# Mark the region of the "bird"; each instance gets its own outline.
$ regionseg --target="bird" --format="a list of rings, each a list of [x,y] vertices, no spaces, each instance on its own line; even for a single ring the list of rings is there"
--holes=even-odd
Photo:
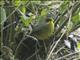
[[[34,27],[32,32],[31,35],[32,36],[33,36],[40,40],[45,40],[49,39],[49,37],[53,34],[54,30],[54,20],[51,18],[47,18],[44,20],[39,21],[38,25]]]
[[[38,54],[40,55],[41,59],[41,60],[46,58],[48,50],[49,45],[51,42],[51,40],[49,38],[53,35],[54,31],[54,19],[50,17],[46,17],[44,20],[40,20],[37,25],[33,28],[31,35],[32,36],[33,36],[38,39],[39,45],[38,44],[39,49],[38,47],[39,51]]]

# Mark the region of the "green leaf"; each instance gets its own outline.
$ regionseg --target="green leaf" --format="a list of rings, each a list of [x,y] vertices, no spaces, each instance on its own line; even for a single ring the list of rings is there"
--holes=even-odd
[[[41,12],[41,16],[44,16],[48,14],[48,10],[47,9],[43,9]]]
[[[27,25],[28,27],[31,22],[32,22],[33,16],[27,17],[26,17],[24,13],[18,9],[18,10],[21,14],[20,18],[22,18],[20,20],[22,21],[23,25],[27,27]]]
[[[20,0],[16,1],[18,0],[15,0],[14,4],[17,8],[21,2]]]
[[[48,13],[48,10],[46,9],[44,9],[42,10],[40,15],[36,17],[36,21],[37,20],[40,22],[42,22],[43,19],[44,21]]]
[[[16,1],[11,1],[15,3],[14,4],[17,8],[20,4],[24,5],[28,2],[26,0],[20,1],[22,0],[14,0]]]
[[[72,22],[75,24],[73,25],[77,25],[80,24],[80,9],[79,7],[76,11],[76,13],[75,11],[72,17]]]
[[[61,6],[60,7],[60,12],[63,13],[68,7],[70,2],[68,1],[61,1],[63,2]]]
[[[27,13],[26,12],[26,7],[25,6],[21,6],[20,9],[23,14]]]
[[[25,27],[29,26],[29,25],[32,21],[32,17],[30,17],[27,19],[26,19],[23,17],[21,17],[21,20],[23,24]]]
[[[72,18],[72,21],[75,25],[80,24],[80,14],[79,16],[80,11],[77,15],[76,13]]]
[[[6,12],[4,8],[0,7],[0,23],[3,24],[6,20]]]
[[[77,48],[80,49],[80,42],[77,43]]]

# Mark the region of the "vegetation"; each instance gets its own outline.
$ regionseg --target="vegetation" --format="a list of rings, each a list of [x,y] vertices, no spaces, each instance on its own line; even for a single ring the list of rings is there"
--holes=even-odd
[[[34,1],[18,0],[20,1],[16,0],[9,1],[5,0],[3,1],[4,0],[0,1],[0,46],[0,60],[79,60],[80,58],[80,1],[70,1],[68,0],[66,1],[62,0],[64,1],[59,0],[55,1],[44,1],[38,0]],[[31,36],[32,31],[33,31],[35,26],[37,26],[38,22],[42,20],[45,20],[45,17],[51,17],[54,21],[54,32],[51,37],[50,37],[46,40],[40,40],[37,38],[33,36]],[[40,23],[39,28],[41,25]]]

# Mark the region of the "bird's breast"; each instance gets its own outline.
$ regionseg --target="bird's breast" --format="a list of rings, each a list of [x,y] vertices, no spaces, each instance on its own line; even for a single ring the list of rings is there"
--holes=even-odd
[[[46,26],[42,28],[42,30],[35,32],[37,33],[33,35],[38,39],[43,40],[49,39],[48,38],[53,34],[54,30],[54,23],[53,22],[49,22]]]

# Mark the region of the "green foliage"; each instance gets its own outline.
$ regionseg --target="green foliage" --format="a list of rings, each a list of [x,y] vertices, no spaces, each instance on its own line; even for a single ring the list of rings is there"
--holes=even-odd
[[[36,20],[44,20],[44,19],[47,15],[49,11],[46,9],[42,9],[41,14],[40,14],[38,18],[37,16],[38,19]]]
[[[78,43],[77,46],[78,44],[77,48],[80,49],[80,42],[78,42]]]
[[[20,8],[21,12],[25,14],[26,12],[26,7],[25,6],[21,6]]]
[[[0,24],[3,24],[6,20],[6,13],[4,8],[2,7],[0,7]]]
[[[25,0],[15,0],[11,2],[14,2],[13,4],[15,4],[13,5],[17,7],[21,4],[24,5],[28,2]]]
[[[72,21],[74,24],[75,25],[80,24],[80,14],[79,16],[80,12],[79,12],[77,13],[72,17]]]
[[[56,17],[61,17],[58,20],[58,22],[55,26],[55,29],[54,33],[51,38],[50,40],[51,40],[50,44],[48,44],[52,46],[51,47],[51,48],[49,52],[51,52],[52,49],[54,52],[51,53],[53,55],[55,52],[55,49],[56,51],[56,57],[60,58],[61,55],[61,57],[63,56],[70,52],[72,53],[70,49],[65,48],[65,44],[64,46],[63,40],[66,39],[67,39],[67,38],[71,32],[71,31],[75,26],[76,28],[76,25],[80,24],[80,7],[79,9],[75,8],[77,9],[73,9],[75,7],[74,5],[75,3],[71,1],[67,0],[58,2],[56,1],[50,1],[53,3],[47,4],[50,2],[47,0],[48,1],[36,0],[30,0],[32,1],[26,0],[13,0],[11,1],[0,1],[0,6],[1,4],[0,11],[0,24],[1,28],[0,26],[1,31],[0,34],[1,32],[0,38],[2,41],[0,43],[1,44],[3,43],[8,46],[12,49],[14,54],[18,53],[17,52],[17,51],[21,51],[22,53],[24,56],[24,52],[26,54],[25,52],[27,52],[26,50],[24,51],[21,50],[24,50],[24,48],[29,48],[27,47],[26,46],[26,42],[25,43],[25,45],[23,41],[30,41],[30,44],[32,46],[33,48],[33,46],[30,40],[31,40],[31,39],[26,40],[23,34],[27,32],[28,34],[28,30],[31,30],[27,27],[29,27],[33,30],[35,26],[36,28],[37,30],[37,27],[36,26],[41,26],[38,29],[42,26],[44,26],[41,24],[45,24],[44,25],[46,24],[42,21],[46,19],[47,16],[48,18],[48,14],[49,12],[50,14],[49,16],[54,17],[55,17],[55,21],[53,22],[56,22]],[[74,11],[74,13],[73,11],[71,17],[69,16],[67,16],[69,10],[70,11],[71,9],[75,10]],[[58,6],[55,4],[59,4],[60,6],[61,7],[54,8],[52,7]],[[25,15],[27,13],[31,13],[30,17],[29,17]],[[60,31],[63,29],[65,30],[67,29],[66,33]],[[14,50],[20,47],[23,47],[21,48],[14,53],[16,51]],[[51,60],[55,60],[55,54],[54,56],[50,56],[54,59]],[[78,48],[80,48],[80,43],[78,43]],[[33,28],[31,28],[32,27],[28,25],[30,25],[31,22],[32,24],[32,25]],[[66,9],[70,6],[72,7],[69,9]],[[45,50],[47,50],[47,45],[45,48]],[[31,52],[32,52],[32,49],[28,50]],[[24,29],[25,31],[22,30],[22,28],[26,28]],[[36,39],[33,39],[34,38],[33,36],[32,40],[32,41]],[[66,51],[65,52],[64,54],[62,50]],[[6,17],[6,13],[8,16],[10,17]],[[41,22],[37,25],[35,25],[39,22]],[[17,21],[16,17],[19,18]],[[4,22],[6,23],[4,27]],[[3,28],[7,28],[3,30],[2,30]],[[60,43],[59,43],[57,41],[59,40]],[[42,60],[46,60],[44,59],[39,59]],[[16,20],[16,24],[14,23]],[[73,5],[71,4],[72,2],[73,4]],[[56,26],[56,25],[60,25],[58,26]],[[4,42],[5,40],[6,44]],[[20,42],[21,44],[21,45],[19,44]],[[32,48],[30,46],[28,47]],[[49,48],[51,46],[48,46]],[[69,17],[68,19],[66,18]],[[19,56],[20,58],[20,53]],[[59,14],[60,12],[60,16]],[[70,22],[69,20],[70,18]],[[4,35],[3,33],[4,31]],[[57,42],[55,43],[53,42]],[[63,46],[64,48],[62,48]],[[42,58],[41,56],[40,58]],[[42,45],[42,42],[41,43]],[[61,53],[63,54],[60,54]]]
[[[0,5],[4,5],[5,4],[4,1],[2,1],[0,0]]]
[[[33,18],[34,15],[31,15],[31,16],[27,18],[25,15],[26,11],[26,8],[23,6],[21,6],[19,11],[21,14],[22,15],[20,20],[22,21],[23,25],[27,27],[27,25],[28,27],[31,22],[32,22]],[[48,10],[46,9],[41,9],[43,10],[39,13],[42,13],[38,16],[36,16],[36,20],[44,20],[48,13]],[[31,1],[32,5],[33,4],[35,3],[36,4],[34,1]],[[34,7],[33,5],[32,10],[34,10],[33,6]]]
[[[32,21],[32,16],[27,19],[26,19],[22,16],[21,15],[21,19],[20,19],[25,27],[29,26],[29,25]]]
[[[14,1],[15,6],[17,6],[18,7],[21,1],[19,0],[20,1],[15,0],[15,3]]]
[[[43,9],[41,12],[41,16],[46,16],[48,14],[48,10],[47,9]]]
[[[1,32],[0,35],[1,33],[0,37],[1,41],[0,39],[0,46],[3,45],[3,31],[1,31],[2,28],[3,30],[4,25],[5,20],[6,22],[6,12],[4,8],[2,7],[0,7],[0,32]]]
[[[60,7],[60,12],[62,13],[69,7],[69,3],[71,2],[68,1],[62,1],[62,3]]]

